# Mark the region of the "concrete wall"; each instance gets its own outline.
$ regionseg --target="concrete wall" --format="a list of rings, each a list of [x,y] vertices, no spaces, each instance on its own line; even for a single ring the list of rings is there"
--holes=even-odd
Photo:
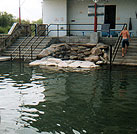
[[[43,7],[43,23],[46,24],[67,24],[67,0],[44,0],[42,5]],[[52,30],[57,30],[57,25],[53,25],[49,28]],[[67,28],[65,27],[67,26],[63,25],[58,28],[63,30]],[[58,33],[56,32],[51,32],[50,35],[52,36],[57,36],[56,34]],[[66,35],[66,32],[62,31],[60,34],[60,36]]]
[[[82,44],[86,43],[84,44],[89,43],[90,43],[90,37],[88,36],[67,36],[63,37],[60,37],[58,41],[58,38],[52,38],[54,39],[54,43],[84,43]],[[116,42],[118,38],[116,37],[109,38],[107,37],[100,37],[98,42],[101,43],[103,43],[107,45],[113,45],[111,46],[115,45]]]
[[[59,40],[60,43],[89,43],[90,41],[90,37],[88,36],[68,36],[64,37],[60,37]]]
[[[93,0],[88,1],[90,0],[82,0],[84,1],[80,0],[82,1],[78,0],[68,0],[68,15],[67,13],[68,17],[68,24],[94,24],[94,16],[90,16],[89,18],[88,13],[88,6],[92,4],[93,5],[95,4],[91,1]],[[71,26],[71,29],[79,29],[92,30],[92,33],[94,29],[94,25],[87,25],[81,26],[77,26],[73,25],[75,26]],[[79,31],[74,31],[72,32],[71,33],[71,34],[76,35],[82,35],[83,33],[81,32],[84,32],[84,36],[85,35],[90,35],[91,31],[84,31],[78,32]],[[104,22],[104,16],[98,16],[98,22],[101,24],[105,23]],[[101,29],[101,26],[98,26],[99,29]]]
[[[122,23],[126,23],[129,24],[129,19],[131,16],[132,22],[132,24],[134,35],[137,35],[137,20],[136,16],[137,10],[137,0],[109,0],[109,2],[99,1],[98,4],[103,5],[116,5],[116,24]],[[68,0],[68,23],[75,24],[81,23],[92,24],[94,23],[94,16],[88,16],[88,5],[93,4],[95,4],[90,0],[82,0],[84,1],[76,0]],[[104,16],[98,16],[98,24],[104,24]],[[120,26],[116,26],[116,30],[118,30],[122,29],[122,25],[118,25]],[[93,29],[93,25],[92,27],[87,27],[87,29]],[[101,28],[101,26],[98,26],[99,31]],[[73,32],[74,36],[76,33],[77,32]],[[75,20],[75,22],[73,21],[72,23],[72,20]],[[86,34],[89,34],[87,31]],[[75,28],[77,28],[76,25]],[[83,33],[78,33],[81,34]],[[73,27],[74,29],[74,26]],[[82,27],[81,28],[82,30]]]
[[[104,37],[100,37],[99,40],[99,42],[109,45],[110,45],[114,46],[118,38],[116,37],[110,38]]]
[[[92,4],[93,6],[94,4],[92,0],[44,0],[43,3],[43,21],[45,25],[45,23],[52,24],[52,23],[59,24],[94,24],[94,16],[88,16],[88,6]],[[129,24],[129,20],[130,16],[132,20],[132,25],[133,29],[132,31],[134,35],[137,35],[137,16],[136,18],[137,10],[137,0],[110,0],[107,2],[99,0],[98,4],[103,5],[116,5],[116,24],[121,23],[125,23]],[[77,30],[79,29],[83,30],[83,29],[87,30],[94,29],[94,27],[93,25],[87,26],[78,26],[74,25],[69,28],[71,29]],[[77,32],[79,31],[74,31],[70,34],[77,35],[88,35],[92,32],[85,31],[83,31]],[[104,16],[98,16],[98,24],[104,24]],[[120,25],[118,26],[116,26],[116,30],[118,30],[122,29],[122,26]],[[102,25],[98,26],[98,29],[101,30],[101,26]],[[65,35],[65,32],[62,32],[64,33],[60,35]],[[63,30],[64,29],[67,27],[63,26]]]
[[[133,33],[136,37],[137,33],[137,20],[136,16],[137,8],[137,0],[112,0],[111,4],[117,5],[116,6],[116,23],[127,23],[129,26],[129,19],[131,16],[132,22],[132,26],[133,30],[131,30],[135,33]]]

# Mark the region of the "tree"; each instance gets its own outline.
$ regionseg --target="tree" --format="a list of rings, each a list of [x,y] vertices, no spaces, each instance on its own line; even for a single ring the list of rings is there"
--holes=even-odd
[[[3,27],[12,26],[12,25],[14,22],[14,18],[12,14],[9,14],[5,12],[0,12],[0,26]]]
[[[30,24],[30,21],[28,20],[21,20],[21,24]],[[19,23],[19,19],[18,18],[14,21],[18,23]]]
[[[42,24],[43,23],[42,19],[40,19],[36,21],[32,21],[32,24]]]
[[[5,12],[0,12],[0,33],[7,33],[9,30],[11,26],[12,26],[15,21],[14,16],[11,14],[9,14]]]
[[[14,23],[16,22],[19,23],[19,19],[17,17],[17,19],[11,14],[6,13],[8,12],[0,12],[0,33],[8,33],[8,32],[13,24]],[[40,19],[36,21],[32,21],[32,24],[42,24],[42,19]],[[30,21],[28,20],[22,20],[21,23],[24,24],[30,24]]]

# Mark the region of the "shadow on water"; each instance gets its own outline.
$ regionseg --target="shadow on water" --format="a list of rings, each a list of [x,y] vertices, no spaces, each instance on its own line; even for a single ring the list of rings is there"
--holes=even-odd
[[[0,74],[3,75],[3,74],[8,76],[14,80],[17,81],[21,81],[23,80],[25,82],[29,82],[29,81],[32,76],[32,68],[28,68],[27,66],[27,62],[25,65],[25,63],[17,62],[2,62],[0,66]],[[25,66],[26,64],[26,68]]]
[[[11,63],[4,63],[0,65],[0,75],[5,77],[3,78],[11,78],[14,82],[13,87],[14,91],[12,99],[14,99],[14,97],[21,98],[19,102],[16,105],[15,110],[15,114],[13,118],[13,123],[17,122],[13,129],[15,133],[20,134],[24,133],[27,134],[94,134],[128,134],[135,133],[137,122],[137,102],[136,104],[137,96],[136,97],[137,91],[136,89],[137,85],[136,81],[137,75],[137,69],[134,67],[128,67],[116,66],[110,71],[106,68],[102,68],[99,70],[92,70],[89,72],[78,73],[66,72],[53,72],[45,69],[35,68],[30,68],[27,64]],[[10,119],[2,118],[2,122],[10,121]],[[20,88],[25,85],[23,84],[28,85],[24,88]],[[18,89],[21,94],[17,94]],[[8,107],[5,107],[5,110],[8,110]],[[0,104],[0,108],[4,105]],[[3,112],[2,116],[5,117]],[[6,113],[9,115],[11,113]],[[8,126],[5,128],[8,129]]]

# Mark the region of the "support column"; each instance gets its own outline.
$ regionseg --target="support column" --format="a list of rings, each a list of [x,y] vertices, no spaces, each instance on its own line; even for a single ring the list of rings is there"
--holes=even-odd
[[[97,3],[95,3],[95,10],[94,23],[94,32],[97,32]]]

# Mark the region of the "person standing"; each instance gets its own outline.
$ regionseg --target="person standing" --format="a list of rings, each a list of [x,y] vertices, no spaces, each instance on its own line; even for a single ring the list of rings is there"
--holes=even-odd
[[[123,30],[121,31],[120,36],[122,36],[122,56],[123,58],[125,53],[126,55],[127,51],[129,44],[129,38],[131,40],[129,33],[126,26],[125,26]]]

